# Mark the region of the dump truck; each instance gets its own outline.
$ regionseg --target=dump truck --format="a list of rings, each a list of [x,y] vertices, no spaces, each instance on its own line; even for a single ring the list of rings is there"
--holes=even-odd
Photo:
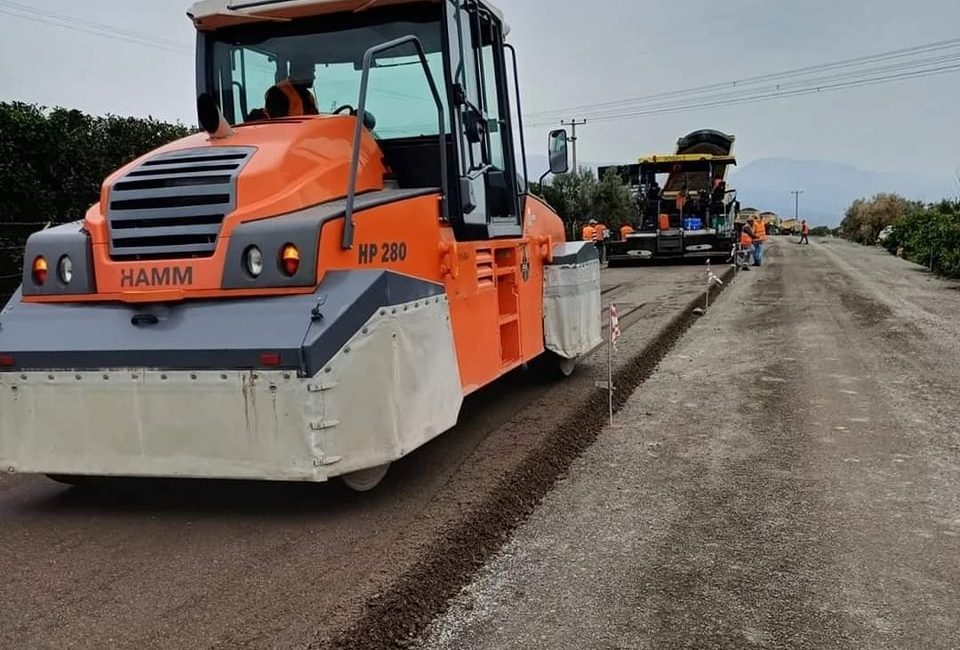
[[[465,397],[527,363],[543,360],[564,376],[600,341],[599,260],[592,244],[566,241],[562,221],[548,205],[528,192],[516,56],[503,15],[486,1],[324,0],[207,0],[194,4],[188,14],[197,30],[197,109],[201,131],[136,159],[104,180],[99,199],[82,221],[38,231],[26,243],[22,286],[0,313],[0,465],[6,472],[44,474],[70,484],[98,477],[173,477],[322,482],[339,476],[353,490],[372,490],[396,461],[456,425]],[[551,172],[567,171],[567,138],[563,130],[548,134]]]
[[[638,215],[633,233],[622,240],[607,243],[607,255],[610,265],[616,265],[632,261],[687,258],[728,259],[736,238],[735,220],[739,206],[735,191],[727,186],[727,171],[737,163],[732,153],[734,137],[714,130],[702,130],[690,133],[679,140],[675,154],[642,157],[637,164],[599,168],[600,177],[611,172],[618,173],[637,199]]]

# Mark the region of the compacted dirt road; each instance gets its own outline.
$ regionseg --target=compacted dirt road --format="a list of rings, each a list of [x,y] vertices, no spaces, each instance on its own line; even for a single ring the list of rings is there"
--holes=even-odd
[[[878,251],[826,239],[804,248],[783,239],[772,247],[768,265],[740,278],[705,318],[696,323],[591,448],[576,461],[567,479],[556,488],[422,641],[423,648],[513,648],[959,648],[960,632],[960,286],[930,278],[923,270]]]
[[[269,485],[195,482],[123,484],[104,492],[69,489],[41,477],[0,476],[0,648],[152,648],[373,647],[412,635],[443,600],[443,592],[474,570],[476,562],[499,546],[512,517],[521,517],[528,489],[546,490],[576,446],[555,451],[552,463],[536,463],[536,454],[560,426],[576,426],[597,380],[606,376],[606,355],[594,354],[568,382],[550,382],[520,371],[469,399],[459,427],[393,467],[385,483],[370,495],[353,495],[337,485]],[[623,359],[639,354],[702,291],[704,272],[700,265],[659,268],[626,268],[604,272],[604,299],[617,301],[625,329]],[[496,490],[512,493],[513,508],[491,510],[485,503]],[[392,593],[402,602],[383,617],[376,612],[377,600]],[[524,462],[533,463],[534,471],[522,470]]]

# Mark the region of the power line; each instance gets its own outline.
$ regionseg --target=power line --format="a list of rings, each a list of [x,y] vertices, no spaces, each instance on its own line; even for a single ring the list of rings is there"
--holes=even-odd
[[[649,95],[623,99],[528,113],[524,116],[533,119],[550,116],[557,116],[574,111],[584,111],[648,103],[652,101],[748,86],[768,81],[773,81],[809,75],[816,73],[899,59],[960,47],[960,38],[935,42],[832,62],[749,77]]]
[[[714,100],[703,98],[692,98],[686,103],[634,110],[628,112],[591,116],[592,121],[599,122],[628,119],[643,116],[676,113],[699,109],[738,105],[773,99],[794,97],[838,90],[848,88],[860,87],[946,74],[960,70],[960,63],[953,65],[948,65],[896,74],[890,74],[827,84],[812,82],[805,87],[792,90],[769,90],[750,95]],[[529,123],[530,127],[547,125],[551,122]]]
[[[172,53],[193,54],[193,50],[173,40],[160,38],[155,36],[85,19],[70,15],[47,11],[42,11],[31,7],[7,0],[0,0],[0,13],[22,19],[46,24],[117,41],[150,47]]]
[[[591,115],[591,119],[600,120],[619,117],[633,111],[653,112],[662,109],[672,109],[686,104],[702,102],[725,102],[749,98],[758,94],[774,94],[780,96],[788,96],[793,92],[798,90],[802,91],[814,88],[832,87],[840,82],[848,82],[857,83],[880,76],[887,76],[902,72],[913,71],[920,73],[938,69],[943,66],[960,62],[960,51],[958,53],[915,61],[875,67],[851,72],[846,72],[787,83],[780,83],[748,89],[737,89],[678,98],[674,101],[664,101],[631,107],[625,107],[620,111],[607,111]],[[550,123],[545,119],[540,121],[534,120],[532,124],[541,125]]]

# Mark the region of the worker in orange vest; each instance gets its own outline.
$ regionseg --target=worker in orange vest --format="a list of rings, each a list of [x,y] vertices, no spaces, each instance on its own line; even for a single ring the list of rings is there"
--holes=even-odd
[[[311,89],[316,81],[315,62],[306,58],[291,60],[288,78],[271,87],[267,92],[265,98],[265,111],[270,118],[297,117],[307,115],[319,115],[319,110]]]
[[[753,250],[754,256],[754,266],[759,267],[762,265],[763,257],[763,249],[766,239],[765,225],[762,219],[751,215],[750,220],[754,238]]]
[[[625,241],[627,237],[635,232],[633,227],[629,224],[623,224],[620,229],[620,233],[621,239]]]
[[[606,242],[610,237],[610,230],[604,223],[598,223],[595,227],[595,240],[600,256],[601,263],[606,260]]]
[[[801,223],[801,234],[800,245],[804,244],[809,245],[809,234],[810,230],[809,226],[805,220]]]
[[[596,226],[597,222],[595,220],[591,220],[588,224],[583,227],[582,232],[582,241],[595,241],[596,235]]]
[[[754,255],[755,233],[753,227],[753,217],[747,223],[743,225],[740,232],[739,245],[739,251],[735,260],[742,270],[749,270],[749,262]]]

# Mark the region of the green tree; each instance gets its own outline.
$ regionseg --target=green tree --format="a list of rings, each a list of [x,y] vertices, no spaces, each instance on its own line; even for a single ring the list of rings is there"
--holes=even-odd
[[[576,173],[561,174],[554,176],[549,184],[545,184],[542,188],[542,194],[546,201],[555,209],[562,219],[571,235],[575,236],[577,227],[592,218],[593,199],[597,181],[591,169],[583,167]]]
[[[16,103],[0,103],[0,304],[19,283],[23,246],[28,236],[48,223],[57,224],[82,219],[88,208],[98,200],[101,184],[113,171],[143,154],[189,133],[189,129],[181,124],[169,124],[155,120],[107,116],[90,116],[75,110],[52,108]]]
[[[609,170],[602,180],[594,186],[593,191],[591,211],[594,217],[602,221],[613,230],[626,223],[632,223],[637,218],[637,207],[628,187],[624,184],[622,178],[613,170]]]
[[[911,203],[899,195],[893,194],[879,194],[870,199],[857,199],[847,210],[840,227],[841,236],[864,245],[873,245],[877,243],[880,232],[903,218],[911,207]]]
[[[945,200],[935,204],[911,204],[906,214],[894,224],[891,235],[884,241],[884,246],[891,252],[901,252],[906,258],[928,267],[935,273],[949,277],[960,277],[960,200]]]

